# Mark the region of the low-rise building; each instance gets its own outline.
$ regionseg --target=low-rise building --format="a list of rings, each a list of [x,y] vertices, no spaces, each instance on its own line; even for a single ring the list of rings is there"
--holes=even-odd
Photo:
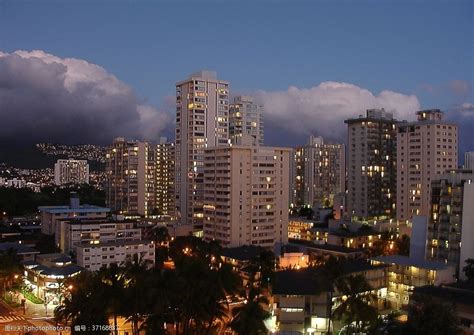
[[[383,237],[379,232],[367,231],[354,231],[339,230],[335,231],[330,231],[328,235],[327,243],[333,245],[339,246],[343,246],[348,248],[367,249],[372,247],[374,242],[379,240]]]
[[[290,240],[290,244],[296,245],[303,249],[309,256],[310,262],[315,261],[319,259],[325,259],[331,257],[351,259],[355,259],[360,258],[366,255],[367,250],[363,249],[349,248],[342,246],[327,244],[320,244],[316,242],[297,240]]]
[[[136,259],[140,261],[145,262],[150,266],[155,265],[155,247],[153,241],[141,240],[132,240],[128,241],[115,241],[99,243],[98,244],[82,243],[76,245],[77,263],[86,269],[92,271],[97,271],[104,266],[108,267],[111,264],[123,264],[129,261],[133,261]]]
[[[84,269],[76,264],[73,264],[70,257],[64,254],[58,253],[52,254],[44,254],[36,255],[36,260],[23,262],[25,269],[25,285],[31,289],[33,294],[45,301],[58,301],[59,297],[62,293],[61,290],[64,289],[64,284],[66,280],[79,274]]]
[[[307,268],[309,265],[309,257],[306,251],[302,248],[296,245],[287,244],[280,247],[280,251],[278,259],[278,267],[281,269],[296,269]]]
[[[62,219],[57,221],[55,239],[56,244],[63,253],[75,252],[75,245],[82,243],[97,244],[107,242],[135,240],[139,240],[142,238],[141,233],[141,229],[137,227],[135,221],[115,221],[104,219]]]
[[[56,224],[59,219],[75,218],[79,218],[86,219],[84,218],[97,219],[105,219],[110,211],[110,209],[98,206],[88,205],[87,204],[81,205],[79,199],[76,194],[72,194],[69,205],[61,206],[42,206],[38,207],[41,218],[41,233],[48,235],[53,235],[56,231]]]
[[[452,283],[455,278],[455,267],[441,262],[411,258],[407,256],[397,255],[390,255],[388,256],[380,256],[372,259],[372,263],[376,265],[382,264],[389,265],[388,272],[387,298],[392,304],[392,308],[403,308],[407,306],[414,288],[429,285],[437,285]]]
[[[5,243],[0,243],[0,255],[6,253],[11,249],[15,252],[20,261],[34,261],[35,259],[35,255],[39,254],[39,251],[27,245],[15,242],[3,242]]]
[[[318,335],[327,334],[329,325],[329,315],[338,305],[341,299],[341,294],[336,290],[332,296],[329,292],[333,289],[331,282],[319,282],[315,279],[322,275],[320,268],[311,267],[303,270],[286,270],[276,272],[273,290],[272,319],[273,331],[282,334],[305,334]],[[343,276],[356,275],[363,274],[382,303],[386,295],[386,265],[373,265],[365,261],[349,261],[341,264]],[[331,330],[337,330],[339,325],[333,321]]]
[[[415,301],[417,296],[422,295],[426,295],[434,298],[439,301],[453,304],[456,312],[461,324],[463,334],[468,335],[474,335],[474,283],[468,281],[466,282],[460,282],[453,284],[437,286],[428,286],[416,287],[414,290]]]

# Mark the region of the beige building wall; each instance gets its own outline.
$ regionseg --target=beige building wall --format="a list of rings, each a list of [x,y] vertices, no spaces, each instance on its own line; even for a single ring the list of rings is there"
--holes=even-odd
[[[409,220],[416,215],[430,216],[431,191],[431,182],[447,170],[456,169],[458,165],[458,130],[456,125],[443,121],[443,113],[439,110],[426,110],[417,112],[418,121],[398,124],[397,145],[397,220]]]
[[[176,188],[176,202],[179,218],[181,224],[191,224],[196,232],[201,231],[203,222],[203,182],[204,148],[228,144],[229,82],[218,80],[215,72],[207,71],[202,71],[192,75],[187,79],[176,84]]]
[[[270,248],[277,242],[287,243],[288,239],[289,164],[291,149],[287,148],[229,146],[220,148],[210,148],[205,151],[204,195],[204,237],[205,241],[216,240],[225,246],[232,247],[243,245],[257,245]]]

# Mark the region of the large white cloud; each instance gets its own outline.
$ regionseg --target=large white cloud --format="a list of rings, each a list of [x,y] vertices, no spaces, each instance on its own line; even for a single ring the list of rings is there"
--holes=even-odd
[[[106,143],[116,136],[153,140],[158,138],[161,132],[171,124],[174,115],[158,110],[153,106],[142,104],[131,88],[101,67],[80,59],[58,57],[40,50],[28,51],[19,50],[12,53],[0,53],[0,112],[3,124],[8,126],[2,129],[2,137],[10,138],[21,134],[23,139],[35,141],[82,142],[93,142]]]
[[[277,91],[273,92],[259,91],[255,93],[257,100],[264,104],[265,114],[266,134],[267,136],[269,128],[286,135],[299,137],[313,134],[339,140],[345,140],[345,131],[346,127],[343,121],[349,118],[353,118],[365,113],[365,109],[378,108],[383,108],[387,111],[393,113],[396,118],[401,120],[405,119],[409,120],[415,118],[415,111],[420,110],[420,103],[417,97],[413,95],[407,95],[387,90],[383,91],[376,95],[368,90],[352,84],[341,82],[322,82],[317,86],[309,88],[301,88],[291,87],[286,91]]]

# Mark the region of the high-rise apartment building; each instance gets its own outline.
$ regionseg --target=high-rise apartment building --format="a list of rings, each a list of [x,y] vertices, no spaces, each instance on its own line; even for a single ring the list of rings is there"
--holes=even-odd
[[[465,280],[462,269],[465,265],[466,258],[474,258],[474,245],[473,241],[474,231],[474,175],[472,170],[454,170],[449,171],[432,181],[431,202],[431,212],[428,224],[427,249],[426,254],[427,258],[439,260],[452,264],[456,266],[458,275]]]
[[[156,210],[158,214],[175,216],[176,212],[175,199],[175,144],[172,142],[167,142],[165,138],[162,138],[156,148],[156,152],[155,156],[156,160],[155,181]]]
[[[89,183],[89,165],[87,160],[66,159],[58,159],[54,166],[54,179],[56,185],[73,184],[80,184]]]
[[[348,190],[348,197],[347,206],[349,215],[364,219],[394,217],[396,208],[396,126],[398,122],[394,119],[392,114],[387,112],[383,109],[371,109],[366,111],[366,116],[345,120],[348,125],[348,136],[347,159],[346,163],[348,176],[347,182]]]
[[[204,189],[204,240],[208,241],[215,240],[219,241],[223,246],[232,247],[243,245],[255,245],[270,248],[277,242],[287,243],[288,237],[289,170],[291,149],[287,148],[259,147],[251,146],[229,146],[205,149]]]
[[[464,169],[474,170],[474,151],[469,151],[471,152],[465,152],[464,161]]]
[[[431,197],[431,181],[447,170],[457,169],[458,165],[458,133],[456,125],[443,120],[443,113],[439,109],[418,111],[416,114],[419,119],[415,122],[406,122],[398,124],[397,143],[397,220],[409,220],[416,215],[429,216]]]
[[[154,151],[152,146],[145,142],[131,141],[127,141],[123,138],[116,138],[110,146],[106,155],[106,205],[113,211],[127,215],[149,215],[154,211],[155,205],[155,194],[154,196],[155,185],[154,166],[155,162]]]
[[[229,137],[228,131],[229,103],[229,82],[216,79],[216,72],[202,71],[191,75],[187,80],[176,83],[176,204],[181,224],[192,224],[195,231],[198,232],[202,230],[203,216],[203,184],[204,148],[227,145]]]
[[[315,137],[311,136],[306,146],[296,148],[293,152],[292,170],[291,181],[293,187],[291,191],[291,202],[294,206],[298,206],[308,205],[314,208],[323,207],[328,207],[333,205],[334,196],[339,193],[345,192],[345,146],[342,144],[334,144],[324,143],[323,137]]]
[[[262,105],[256,104],[251,96],[238,96],[234,98],[233,104],[230,105],[229,114],[229,135],[232,143],[238,145],[263,145],[264,141],[263,107]]]

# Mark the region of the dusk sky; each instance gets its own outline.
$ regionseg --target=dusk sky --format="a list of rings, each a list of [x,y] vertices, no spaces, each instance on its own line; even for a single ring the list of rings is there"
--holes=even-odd
[[[413,119],[418,108],[439,108],[446,112],[448,119],[460,123],[461,150],[474,149],[473,48],[473,1],[274,1],[164,1],[146,2],[12,1],[2,0],[0,4],[0,114],[8,126],[2,137],[13,137],[23,134],[32,141],[87,142],[107,143],[116,135],[154,140],[160,135],[173,136],[174,108],[174,83],[201,69],[216,70],[219,78],[231,81],[231,96],[240,93],[252,94],[265,105],[266,145],[301,145],[310,133],[341,141],[345,139],[344,118],[356,117],[368,108],[385,107],[401,119]]]

